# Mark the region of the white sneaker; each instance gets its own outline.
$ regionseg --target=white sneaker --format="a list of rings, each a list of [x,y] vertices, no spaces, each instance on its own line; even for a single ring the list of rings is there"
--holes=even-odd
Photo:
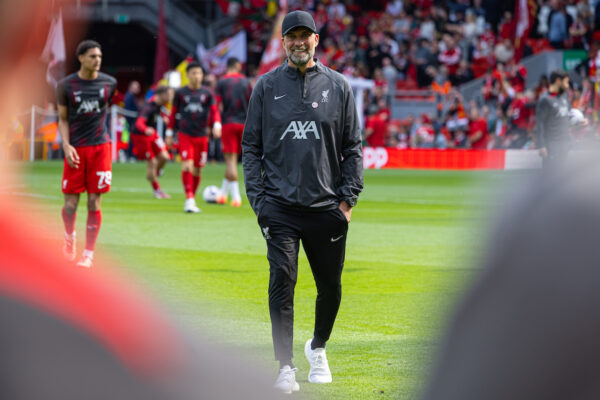
[[[91,268],[93,265],[93,251],[90,251],[86,249],[83,252],[82,256],[76,265],[77,267],[86,268]]]
[[[93,265],[93,259],[87,256],[82,256],[82,258],[78,261],[76,265],[77,267],[86,268],[91,268]]]
[[[66,260],[70,261],[74,261],[74,260],[76,256],[76,234],[74,231],[71,236],[66,233],[64,235],[63,254]]]
[[[299,385],[296,381],[295,375],[297,368],[292,369],[289,365],[285,365],[280,371],[279,375],[274,385],[274,388],[281,392],[286,394],[290,394],[294,391],[299,391]]]
[[[311,346],[312,338],[305,343],[305,354],[310,366],[310,371],[308,375],[308,381],[312,383],[332,383],[332,376],[329,368],[325,350],[325,348],[317,348],[312,351]]]
[[[154,191],[154,197],[158,199],[170,199],[171,197],[170,195],[166,193],[159,189]]]
[[[197,207],[196,203],[194,198],[190,198],[186,200],[184,204],[184,212],[189,213],[200,213],[201,209]]]

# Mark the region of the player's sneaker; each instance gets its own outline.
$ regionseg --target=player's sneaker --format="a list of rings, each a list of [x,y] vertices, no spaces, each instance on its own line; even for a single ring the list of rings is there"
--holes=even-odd
[[[236,199],[232,200],[230,204],[231,204],[232,207],[236,207],[237,208],[241,207],[242,204],[241,199]]]
[[[82,256],[80,260],[77,262],[76,266],[78,267],[87,268],[91,268],[93,264],[93,259],[87,256]]]
[[[68,235],[66,232],[64,236],[63,253],[64,257],[69,261],[74,261],[74,260],[76,256],[76,233],[74,232],[73,231],[72,235]]]
[[[312,351],[311,346],[312,338],[305,343],[305,354],[310,366],[310,370],[308,376],[308,381],[312,383],[328,383],[332,382],[332,376],[329,368],[325,350],[325,348],[317,348]]]
[[[170,199],[171,197],[170,195],[166,193],[161,190],[155,190],[154,193],[154,197],[158,199]]]
[[[299,385],[296,381],[295,375],[297,368],[292,369],[289,365],[285,365],[280,371],[279,375],[274,385],[274,388],[281,392],[286,394],[290,394],[294,391],[299,391]]]
[[[218,204],[222,204],[222,205],[227,203],[227,196],[223,195],[218,195],[216,201]]]
[[[76,265],[78,267],[87,268],[91,268],[93,264],[93,262],[94,252],[86,249],[84,249],[83,253],[81,258]]]
[[[184,204],[184,212],[189,213],[200,213],[201,209],[197,207],[196,203],[194,198],[190,198],[186,200]]]

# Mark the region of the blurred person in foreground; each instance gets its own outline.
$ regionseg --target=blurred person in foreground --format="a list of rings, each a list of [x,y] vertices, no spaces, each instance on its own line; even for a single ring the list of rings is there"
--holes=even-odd
[[[313,18],[307,11],[293,11],[283,18],[281,42],[287,56],[286,61],[277,68],[261,76],[253,90],[243,136],[243,164],[247,196],[254,211],[267,246],[267,256],[270,266],[269,303],[275,359],[280,363],[279,376],[274,386],[284,394],[299,390],[293,358],[294,293],[297,278],[300,241],[308,257],[317,289],[313,337],[305,341],[304,352],[310,366],[308,381],[312,383],[331,383],[333,378],[327,360],[325,346],[330,337],[341,301],[341,277],[344,264],[347,234],[352,210],[363,187],[361,138],[357,112],[351,87],[342,75],[326,67],[313,57],[319,38]]]
[[[234,357],[205,340],[193,339],[180,331],[171,320],[130,281],[126,281],[107,264],[116,265],[103,257],[97,257],[94,270],[71,268],[56,249],[61,240],[42,231],[53,224],[38,212],[41,205],[9,190],[24,181],[17,164],[0,162],[0,305],[0,380],[0,399],[124,399],[135,400],[164,399],[275,399],[257,365],[239,358],[239,349]],[[69,3],[65,0],[42,2],[35,0],[22,0],[18,2],[0,2],[0,75],[5,79],[3,96],[0,100],[0,126],[5,126],[18,111],[43,97],[45,69],[40,68],[39,53],[46,37],[40,26],[44,26],[53,4],[58,7]],[[80,37],[76,30],[70,30],[73,39]]]
[[[87,192],[87,205],[88,213],[86,225],[86,245],[81,258],[77,263],[77,267],[92,268],[95,246],[102,220],[102,216],[100,208],[102,195],[110,190],[112,179],[112,165],[111,144],[106,122],[107,110],[116,87],[117,81],[112,76],[99,72],[102,60],[101,44],[87,39],[78,45],[76,52],[80,65],[79,71],[66,77],[57,84],[57,95],[59,122],[58,124],[65,156],[62,183],[62,190],[64,194],[64,206],[62,210],[62,217],[65,229],[63,251],[65,257],[72,261],[76,256],[76,238],[75,226],[76,214],[81,192]]]
[[[168,122],[167,118],[163,114],[163,108],[169,103],[171,95],[167,86],[160,85],[155,90],[154,94],[145,104],[136,120],[130,139],[133,143],[133,151],[137,158],[146,160],[147,166],[146,178],[151,184],[155,198],[160,199],[168,199],[171,197],[161,189],[158,178],[162,175],[163,169],[166,163],[170,158],[167,146],[158,132],[158,120],[163,119],[165,127]]]
[[[600,398],[600,348],[597,341],[600,336],[600,290],[599,247],[600,227],[600,197],[598,147],[594,154],[583,155],[545,173],[529,178],[499,215],[481,271],[456,312],[442,345],[437,365],[421,400],[564,400],[594,400]]]
[[[241,197],[239,188],[237,167],[238,157],[242,152],[241,143],[249,102],[252,91],[252,86],[249,80],[241,74],[242,64],[237,58],[232,57],[227,60],[227,72],[219,81],[216,88],[216,94],[222,113],[223,123],[221,143],[226,165],[225,176],[222,183],[221,193],[217,200],[218,204],[226,204],[228,195],[231,194],[231,207],[241,207]]]
[[[202,85],[204,74],[204,70],[201,64],[197,62],[191,62],[185,67],[189,83],[176,91],[173,101],[173,105],[169,119],[167,135],[173,137],[173,130],[177,130],[177,136],[182,169],[181,178],[186,199],[184,205],[184,213],[200,213],[201,209],[197,207],[195,196],[201,181],[201,169],[206,165],[209,145],[208,130],[212,127],[212,136],[218,139],[221,135],[221,116],[218,109],[216,100],[211,90]]]

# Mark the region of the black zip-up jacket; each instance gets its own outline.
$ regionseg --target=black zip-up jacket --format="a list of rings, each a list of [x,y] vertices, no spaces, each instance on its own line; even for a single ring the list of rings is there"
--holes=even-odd
[[[548,142],[552,144],[569,140],[569,113],[570,107],[566,93],[559,95],[552,95],[545,93],[540,98],[536,106],[536,112],[535,117],[536,121],[535,134],[538,147],[542,148],[547,146]]]
[[[260,77],[252,93],[242,141],[243,165],[246,193],[254,212],[258,215],[265,201],[273,202],[285,206],[308,210],[323,210],[334,209],[343,200],[353,207],[363,187],[363,160],[359,122],[351,87],[342,75],[324,66],[318,60],[314,67],[308,68],[304,76],[295,68],[286,63]]]

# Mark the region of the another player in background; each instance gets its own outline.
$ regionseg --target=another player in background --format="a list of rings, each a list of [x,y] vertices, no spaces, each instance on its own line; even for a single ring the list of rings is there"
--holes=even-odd
[[[570,105],[568,101],[569,77],[566,72],[560,70],[550,73],[549,91],[541,96],[536,106],[536,125],[535,129],[537,145],[539,149],[539,153],[543,160],[544,167],[549,167],[565,160],[571,145],[571,138],[569,134],[569,115]]]
[[[212,126],[212,135],[217,138],[221,136],[221,117],[218,110],[216,101],[211,91],[202,86],[204,72],[200,63],[194,62],[187,65],[186,71],[189,81],[188,85],[177,90],[174,97],[169,124],[168,135],[172,135],[173,130],[176,129],[178,133],[179,150],[182,161],[182,181],[186,199],[184,206],[184,211],[190,213],[198,213],[202,211],[196,206],[195,195],[201,181],[201,168],[205,166],[207,160],[208,144],[208,128]]]
[[[226,170],[221,189],[221,194],[217,200],[218,204],[226,204],[229,192],[231,196],[231,207],[241,207],[241,197],[239,189],[237,168],[238,156],[242,152],[241,145],[243,131],[247,113],[249,100],[252,92],[252,86],[249,80],[241,74],[242,64],[237,58],[232,57],[227,60],[227,72],[217,84],[216,93],[219,102],[223,120],[222,145],[226,166]]]
[[[76,52],[80,65],[79,71],[64,78],[57,86],[57,97],[59,120],[59,129],[65,154],[62,187],[65,202],[62,211],[65,233],[63,252],[67,259],[74,260],[76,256],[75,223],[80,194],[87,191],[87,205],[88,211],[85,249],[77,266],[90,268],[93,263],[95,245],[101,224],[101,194],[109,191],[112,179],[111,146],[106,124],[107,109],[116,87],[116,79],[106,74],[99,72],[102,59],[101,44],[87,39],[78,45]]]
[[[157,87],[154,94],[143,107],[135,123],[134,128],[131,133],[131,138],[137,158],[146,160],[147,164],[147,178],[151,185],[154,191],[154,197],[160,199],[167,199],[171,197],[168,194],[162,191],[157,178],[162,174],[162,170],[169,157],[167,146],[157,132],[157,126],[159,118],[163,118],[165,125],[168,122],[162,113],[162,109],[170,100],[170,95],[168,87],[162,85]]]

